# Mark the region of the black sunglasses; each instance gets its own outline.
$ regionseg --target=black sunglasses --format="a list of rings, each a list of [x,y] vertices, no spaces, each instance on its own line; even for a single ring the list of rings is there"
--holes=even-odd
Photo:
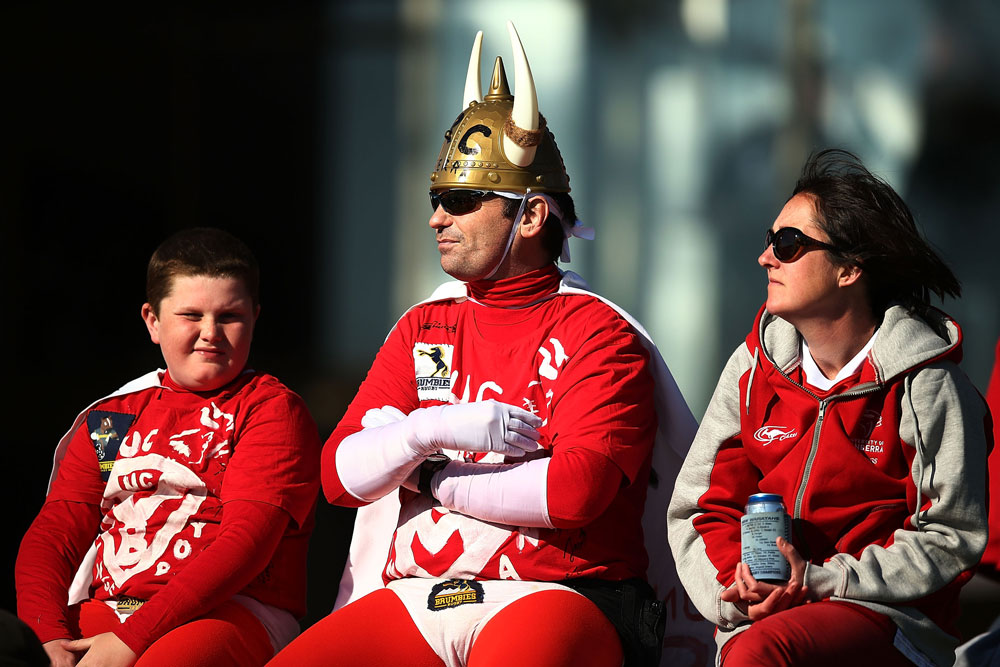
[[[798,229],[791,227],[783,227],[776,232],[768,229],[765,236],[765,247],[771,245],[775,258],[784,263],[794,262],[807,249],[812,247],[821,248],[831,251],[838,250],[833,246],[809,237]]]
[[[450,215],[463,215],[478,209],[486,198],[498,196],[493,192],[485,191],[458,189],[454,189],[441,192],[429,191],[430,203],[434,212],[439,206],[443,207],[444,211]]]

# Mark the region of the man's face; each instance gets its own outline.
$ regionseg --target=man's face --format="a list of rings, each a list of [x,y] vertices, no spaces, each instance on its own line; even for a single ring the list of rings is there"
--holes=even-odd
[[[159,345],[171,377],[176,383],[192,391],[209,391],[224,386],[237,377],[246,364],[249,354],[254,326],[259,310],[254,304],[243,280],[235,278],[200,276],[175,276],[169,295],[161,300],[157,314],[148,303],[143,305],[142,314],[153,342]]]
[[[435,230],[443,270],[456,279],[467,282],[488,278],[503,256],[514,220],[503,216],[504,201],[501,197],[491,196],[484,199],[478,207],[467,213],[459,215],[448,214],[440,204],[429,219],[429,226]],[[503,266],[510,263],[508,256],[492,277],[496,279],[507,277]]]

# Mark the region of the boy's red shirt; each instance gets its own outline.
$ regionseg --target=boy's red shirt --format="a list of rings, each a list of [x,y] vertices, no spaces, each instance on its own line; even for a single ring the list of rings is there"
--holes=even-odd
[[[249,372],[215,392],[189,393],[164,377],[162,386],[110,398],[92,406],[71,440],[41,513],[26,535],[17,563],[18,613],[44,641],[66,636],[66,594],[75,564],[92,541],[97,549],[90,594],[93,599],[108,600],[123,596],[147,600],[159,594],[192,604],[199,597],[167,585],[186,568],[202,568],[198,557],[218,538],[226,504],[235,500],[264,504],[260,515],[275,519],[274,507],[288,517],[266,525],[286,526],[267,560],[243,552],[234,541],[221,541],[213,554],[214,568],[200,573],[216,589],[225,590],[225,579],[248,579],[249,583],[235,591],[300,616],[305,613],[305,569],[307,545],[318,487],[318,432],[302,400],[271,376]],[[122,638],[138,653],[158,637],[126,632]],[[143,614],[142,626],[161,629],[162,619]],[[230,517],[238,532],[255,530]],[[172,604],[156,604],[166,614],[177,614]],[[263,571],[243,572],[246,567],[257,567],[255,560],[264,564]],[[122,626],[139,625],[139,611]],[[185,622],[205,609],[193,609]],[[38,534],[56,529],[59,535]],[[219,568],[220,558],[230,567]]]

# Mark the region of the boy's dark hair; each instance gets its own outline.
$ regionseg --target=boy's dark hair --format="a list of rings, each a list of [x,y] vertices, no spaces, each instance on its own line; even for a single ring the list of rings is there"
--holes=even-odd
[[[542,234],[543,245],[548,253],[550,261],[555,262],[561,257],[565,235],[563,228],[558,217],[551,212],[543,225]],[[560,208],[565,219],[571,224],[576,220],[575,205],[569,193],[562,193],[552,192],[547,194],[552,197]],[[510,199],[504,198],[502,214],[507,218],[512,218],[516,215],[521,203],[521,199]]]
[[[176,233],[168,238],[154,251],[147,268],[146,297],[154,312],[158,314],[160,302],[171,293],[174,278],[181,276],[201,276],[235,278],[243,280],[255,306],[259,305],[259,268],[256,258],[244,243],[228,232],[215,228],[189,228]]]
[[[857,265],[863,269],[870,306],[879,320],[890,303],[897,302],[918,315],[925,315],[929,309],[931,291],[942,299],[947,295],[957,298],[961,293],[960,282],[919,232],[910,209],[888,183],[868,170],[853,153],[837,149],[828,149],[812,155],[806,163],[792,194],[807,193],[814,197],[818,225],[827,235],[837,250],[829,252],[834,260],[844,265]]]

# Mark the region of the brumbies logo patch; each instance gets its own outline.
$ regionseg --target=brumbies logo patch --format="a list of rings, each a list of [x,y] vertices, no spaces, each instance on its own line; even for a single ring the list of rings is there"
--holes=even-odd
[[[87,416],[87,423],[88,431],[97,455],[102,479],[107,482],[110,477],[110,473],[116,459],[121,442],[135,419],[135,415],[103,411],[92,411]]]
[[[145,600],[123,595],[117,596],[116,608],[119,613],[126,614],[130,614],[135,611],[144,604]]]
[[[413,351],[416,384],[419,400],[433,400],[448,401],[452,392],[452,371],[453,345],[440,343],[430,343],[416,342]]]
[[[432,586],[431,592],[428,597],[428,609],[432,611],[439,611],[467,604],[475,604],[484,602],[484,592],[481,584],[475,580],[449,579],[438,583]]]

